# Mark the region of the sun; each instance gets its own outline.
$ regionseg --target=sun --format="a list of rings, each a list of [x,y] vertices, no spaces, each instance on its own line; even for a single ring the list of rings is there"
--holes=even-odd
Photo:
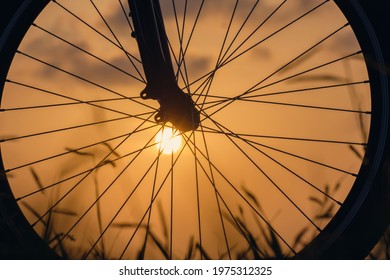
[[[171,154],[179,150],[181,146],[182,142],[182,140],[178,132],[179,131],[175,131],[170,127],[164,127],[163,129],[159,131],[155,138],[155,143],[157,144],[157,148],[164,154]]]

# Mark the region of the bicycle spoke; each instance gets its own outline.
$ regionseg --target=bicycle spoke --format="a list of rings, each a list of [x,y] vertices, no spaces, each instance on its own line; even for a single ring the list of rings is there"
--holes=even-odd
[[[334,112],[334,111],[347,113],[366,114],[371,114],[371,112],[372,111],[347,109],[334,107],[330,107],[318,106],[301,104],[289,103],[282,102],[268,101],[260,100],[249,98],[231,98],[225,97],[223,102],[234,101],[238,101],[255,103],[260,104],[275,105],[279,106],[296,107],[302,109],[312,109],[329,111]],[[221,105],[221,101],[211,101],[213,102],[208,102],[208,104],[214,104]]]
[[[230,29],[236,10],[238,4],[237,0],[232,14],[223,43],[218,56],[217,62],[210,76],[206,81],[206,85],[204,85],[205,89],[207,87],[206,91],[199,95],[198,100],[201,95],[205,96],[202,105],[199,107],[203,108],[205,102],[211,88],[212,82],[214,78],[216,72],[223,66],[225,62],[230,62],[228,59],[246,43],[266,22],[276,14],[287,1],[288,0],[284,0],[275,10],[274,9],[266,19],[262,21],[248,37],[242,41],[242,43],[225,59],[229,51],[238,37],[251,16],[257,5],[258,5],[259,1],[256,1],[243,22],[228,46],[224,53],[223,52]],[[200,89],[200,87],[197,88]]]
[[[22,107],[6,108],[0,109],[0,113],[1,112],[20,111],[25,110],[37,109],[41,109],[66,106],[72,106],[76,105],[87,104],[91,105],[95,103],[105,102],[120,101],[127,99],[128,98],[113,98],[111,99],[100,99],[92,100],[80,101],[70,102],[64,103],[66,102],[60,103],[56,103],[41,105],[28,106]],[[116,111],[122,114],[126,114],[126,113],[118,111]]]
[[[241,45],[237,48],[220,64],[219,68],[220,68],[225,65],[234,61],[251,50],[273,37],[280,33],[282,31],[289,27],[295,23],[306,17],[321,7],[326,3],[330,1],[329,0],[325,0],[325,1],[316,6],[297,18],[265,38],[248,48],[238,54],[234,55],[242,45]],[[284,1],[279,8],[285,3]],[[272,16],[273,14],[269,15]],[[276,9],[275,12],[277,11]],[[259,28],[261,27],[260,25]]]
[[[365,80],[362,81],[358,81],[354,82],[343,83],[313,87],[309,87],[297,89],[285,90],[259,94],[246,96],[240,98],[236,97],[232,97],[215,95],[208,95],[209,99],[213,98],[218,100],[214,101],[209,101],[204,103],[206,104],[210,104],[223,102],[228,101],[235,99],[239,101],[243,100],[244,101],[248,99],[249,100],[259,100],[254,98],[270,97],[268,96],[283,95],[293,93],[305,93],[308,91],[317,91],[327,89],[333,89],[341,87],[350,87],[358,85],[367,84],[369,84],[369,81]],[[199,96],[202,94],[198,94],[194,93],[193,95],[195,96]]]
[[[121,8],[122,14],[123,12],[124,18],[125,18],[131,32],[133,33],[134,31],[134,29],[129,19],[129,16],[128,16],[124,6],[121,0],[118,0],[119,4]]]
[[[126,96],[114,90],[108,88],[95,82],[89,80],[66,70],[49,63],[46,62],[40,59],[28,54],[18,50],[17,53],[36,61],[40,63],[50,67],[68,75],[78,79],[94,86],[108,92],[113,93],[113,94],[123,98],[128,99],[128,100],[144,106],[151,109],[155,109],[154,108],[141,102],[137,101],[133,99],[130,99]]]
[[[184,60],[183,51],[184,29],[185,28],[187,5],[188,4],[187,0],[185,1],[185,5],[183,18],[182,23],[182,29],[180,30],[179,22],[175,0],[172,0],[172,7],[175,20],[177,35],[179,42],[179,51],[178,58],[175,53],[171,43],[169,39],[166,40],[168,40],[170,49],[174,57],[175,63],[176,61],[177,69],[175,75],[176,81],[178,81],[179,77],[179,73],[182,78],[184,84],[188,84],[189,79],[188,76],[187,68]],[[183,71],[182,68],[182,64],[183,66]]]
[[[302,156],[279,149],[266,145],[259,143],[243,137],[239,135],[234,133],[227,128],[221,124],[215,121],[213,122],[218,128],[220,134],[229,138],[229,140],[233,142],[237,148],[245,154],[246,154],[239,146],[239,145],[232,141],[231,137],[238,139],[244,143],[265,156],[276,163],[288,172],[292,174],[299,179],[315,190],[328,198],[334,202],[341,206],[342,203],[328,194],[323,191],[318,187],[311,183],[306,179],[283,164],[262,150],[255,146],[259,146],[284,154],[309,162],[313,163],[317,165],[331,169],[340,172],[356,177],[357,174],[334,167]],[[222,131],[224,130],[229,132]]]
[[[294,254],[297,254],[294,250],[282,236],[274,228],[267,219],[265,219],[264,215],[261,214],[248,200],[228,178],[211,162],[209,160],[209,163],[214,169],[225,181],[238,195],[243,201],[244,202],[250,207],[263,222],[267,224],[267,225]],[[205,158],[206,158],[203,152],[199,150],[195,145],[194,149],[198,150],[199,153]]]
[[[210,175],[209,177],[205,171],[206,170],[203,170],[208,178],[214,190],[216,202],[218,210],[219,217],[221,225],[225,243],[229,259],[232,259],[230,248],[227,236],[227,231],[225,225],[225,224],[222,213],[219,196],[216,189],[216,185],[214,177],[214,173],[211,164],[210,165],[211,162],[208,145],[206,139],[205,133],[204,132],[202,124],[201,126],[201,133],[203,141],[205,147],[205,151],[206,159],[208,163],[209,173],[210,171]],[[197,162],[199,161],[195,153],[194,156]],[[194,152],[196,153],[196,149],[194,149],[195,151]]]
[[[153,161],[153,162],[134,188],[131,192],[127,197],[115,214],[111,219],[108,224],[105,228],[102,233],[92,246],[85,256],[85,258],[87,258],[93,250],[100,240],[105,233],[123,209],[135,192],[139,187],[141,183],[154,165],[156,163],[157,159],[162,152],[160,149],[158,157]],[[172,171],[174,166],[178,160],[186,145],[186,143],[183,148],[181,150],[173,165],[168,172],[160,186],[156,192],[155,195],[152,200],[140,221],[139,222],[133,234],[119,258],[120,259],[122,258],[124,254],[139,228],[140,228],[142,221],[143,221],[150,210],[154,201],[157,197],[165,183],[165,182],[170,175]],[[149,142],[153,139],[152,137]]]
[[[211,130],[204,131],[208,133],[220,134],[228,136],[248,137],[257,138],[262,138],[277,139],[282,140],[297,141],[301,141],[316,142],[323,143],[336,144],[349,145],[366,146],[366,143],[361,142],[347,141],[334,140],[326,139],[304,138],[302,137],[292,137],[282,136],[266,135],[254,134],[238,133],[226,132],[216,131],[211,129]]]
[[[231,28],[232,21],[236,13],[237,7],[239,2],[237,0],[233,9],[225,35],[220,52],[217,59],[216,64],[214,68],[210,73],[210,76],[199,86],[195,92],[196,92],[203,86],[204,88],[208,88],[209,89],[201,92],[206,92],[206,96],[208,95],[208,91],[209,91],[211,87],[212,81],[214,78],[215,74],[220,67],[221,69],[221,65],[224,58],[227,54],[230,49],[240,33],[247,22],[258,3],[260,1],[257,1],[254,5],[233,39],[224,53],[223,55],[223,51]],[[255,30],[257,30],[275,13],[271,13],[271,14],[266,20],[262,22],[258,28]],[[206,98],[204,98],[202,105],[199,107],[203,108],[203,106],[206,100]],[[201,96],[203,94],[200,94],[197,99],[198,101]],[[203,75],[203,77],[201,79],[205,77]],[[197,81],[200,79],[196,80]]]
[[[337,1],[317,0],[303,4],[299,1],[252,1],[174,0],[119,0],[115,3],[93,0],[72,3],[64,0],[48,0],[41,3],[25,1],[29,11],[20,10],[27,20],[9,24],[8,28],[26,35],[0,39],[4,46],[0,51],[6,64],[1,92],[0,112],[1,176],[5,187],[31,228],[49,249],[65,259],[265,259],[298,257],[308,249],[316,249],[316,242],[338,226],[340,214],[347,214],[354,195],[359,195],[372,173],[373,158],[383,143],[378,135],[386,112],[380,107],[385,103],[377,83],[382,81],[371,64],[371,53],[353,20],[354,14]],[[177,130],[193,114],[194,126]],[[148,90],[153,90],[147,101],[141,93]],[[14,56],[8,67],[8,51]],[[169,91],[187,96],[173,96]]]
[[[201,217],[200,200],[199,179],[198,169],[197,156],[196,149],[195,148],[194,155],[194,159],[195,177],[195,181],[196,197],[197,213],[198,233],[199,242],[200,250],[202,250],[203,249],[202,234]],[[196,139],[195,134],[194,132],[192,136],[193,138],[193,145],[196,146]],[[199,254],[201,255],[201,261],[203,258],[203,254]]]
[[[69,100],[75,101],[77,103],[89,105],[94,107],[97,108],[109,111],[130,117],[131,115],[127,113],[117,110],[100,105],[96,104],[98,100],[94,101],[86,101],[76,98],[75,98],[65,95],[52,91],[24,83],[17,81],[7,79],[6,82],[12,84],[20,86],[26,88],[31,89],[31,90],[43,93],[62,98]],[[121,100],[127,100],[125,99],[134,100],[140,99],[137,97],[119,97],[116,99]],[[6,111],[10,109],[3,109],[0,112],[4,112]],[[111,100],[109,99],[100,99],[103,100]],[[117,100],[115,99],[110,99],[113,100]],[[155,110],[157,109],[152,108]]]
[[[202,0],[198,13],[188,39],[186,46],[183,51],[183,47],[184,29],[181,32],[180,29],[177,16],[175,17],[176,27],[177,31],[181,50],[179,52],[179,59],[177,56],[173,47],[170,39],[166,38],[168,45],[170,51],[174,62],[177,67],[175,76],[177,81],[178,81],[179,74],[189,94],[191,91],[189,86],[187,86],[189,80],[187,68],[184,57],[187,50],[191,41],[191,39],[196,28],[197,23],[205,0]],[[173,11],[176,16],[176,6],[173,1]],[[185,17],[182,24],[184,28]],[[163,19],[160,20],[163,21]]]
[[[114,159],[112,160],[105,160],[100,164],[95,167],[88,169],[73,175],[57,182],[41,188],[40,189],[27,194],[19,197],[14,200],[19,201],[28,197],[44,191],[50,189],[63,183],[71,180],[93,171],[101,168],[109,164],[115,163],[120,160],[124,159],[135,154],[136,154],[142,150],[151,149],[149,148],[155,147],[159,144],[155,143],[147,146],[145,148],[141,148]],[[116,152],[112,150],[113,153]]]
[[[137,81],[144,83],[145,83],[145,81],[133,75],[119,67],[107,61],[100,57],[93,54],[89,51],[67,40],[62,37],[59,36],[39,25],[34,23],[32,26],[59,40],[68,45],[69,45],[83,53],[97,60],[126,75]]]
[[[259,3],[259,0],[257,0],[251,9],[243,22],[228,46],[223,54],[222,54],[227,36],[225,37],[224,41],[223,46],[219,55],[218,55],[216,70],[218,67],[224,59],[242,31],[251,16]],[[287,0],[284,0],[271,14],[256,27],[255,31],[252,32],[240,45],[244,44],[250,37],[254,34],[273,16],[274,16],[277,11],[284,5]],[[230,24],[229,22],[229,28],[227,29],[230,29],[231,22]],[[230,19],[233,20],[233,18]],[[238,0],[237,3],[238,5]]]
[[[127,136],[125,139],[120,142],[120,144],[115,147],[109,154],[104,157],[105,158],[98,163],[93,169],[89,170],[85,176],[80,180],[69,190],[56,202],[45,212],[41,216],[41,217],[37,219],[33,224],[32,222],[32,227],[34,227],[47,215],[52,212],[53,209],[58,205],[74,190],[79,186],[82,181],[86,178],[102,163],[120,146],[131,136]]]
[[[90,0],[90,2],[93,6],[95,10],[102,20],[107,28],[115,39],[115,40],[120,47],[120,48],[128,59],[130,63],[131,63],[143,82],[146,82],[145,78],[144,78],[139,70],[134,63],[131,56],[128,53],[125,49],[113,30],[108,23],[104,16],[103,16],[93,0]]]
[[[361,54],[362,52],[361,51],[357,51],[357,52],[352,53],[333,60],[324,63],[311,68],[306,70],[287,77],[263,86],[259,88],[255,88],[259,85],[265,81],[265,80],[262,81],[257,84],[249,90],[247,92],[243,93],[240,97],[249,95],[251,93],[280,83],[297,77],[308,73],[319,69],[336,63],[353,57]],[[266,80],[273,76],[278,72],[282,70],[282,67],[275,72],[266,78]],[[288,64],[286,64],[283,68],[288,66]],[[292,60],[291,63],[293,62]]]
[[[171,3],[172,3],[173,11],[175,19],[176,28],[179,41],[179,53],[178,62],[177,64],[178,68],[175,75],[176,76],[176,80],[178,80],[178,77],[182,63],[184,58],[183,53],[184,53],[183,48],[183,42],[185,26],[186,19],[187,13],[187,4],[188,4],[187,0],[185,2],[184,7],[185,5],[183,16],[183,18],[181,30],[180,29],[179,23],[177,10],[175,2],[175,0],[172,0]],[[186,79],[187,77],[187,72],[186,74]]]
[[[279,165],[280,166],[287,171],[297,177],[308,185],[312,188],[341,206],[342,203],[323,191],[318,187],[311,183],[306,179],[301,176],[262,150],[255,146],[260,146],[284,154],[306,161],[337,171],[356,177],[358,175],[320,162],[313,160],[279,149],[253,141],[250,140],[237,135],[221,124],[216,122],[214,122],[216,126],[218,126],[221,131],[223,135],[228,136],[231,140],[230,136],[238,139],[262,154]],[[221,130],[228,130],[228,133],[227,133]]]
[[[321,43],[325,41],[344,28],[349,25],[345,25],[332,33],[332,34],[327,36],[319,42],[309,48],[303,52],[269,75],[268,76],[249,88],[249,89],[233,98],[233,100],[228,101],[226,104],[209,115],[211,116],[225,108],[231,104],[237,99],[247,96],[251,93],[286,81],[319,69],[357,55],[361,54],[361,51],[355,52],[351,54],[342,57],[319,65],[298,73],[263,86],[257,87],[262,84],[269,79],[290,65],[309,52],[320,45]],[[216,106],[215,104],[210,106],[205,109],[209,109]]]
[[[158,126],[157,124],[151,126],[141,129],[140,129],[131,133],[127,133],[107,139],[100,141],[74,149],[68,149],[66,152],[60,153],[47,157],[34,161],[13,167],[5,170],[4,173],[9,173],[16,170],[27,167],[53,159],[66,155],[73,153],[82,153],[81,151],[92,147],[107,143],[111,141],[116,140],[122,138],[131,134],[133,135]]]
[[[310,218],[307,215],[285,192],[270,176],[270,175],[265,172],[245,151],[233,140],[232,141],[231,137],[225,134],[228,138],[244,156],[256,167],[258,171],[266,177],[269,182],[271,182],[274,187],[277,188],[280,193],[298,210],[320,233],[321,230],[318,225],[316,225],[314,221]],[[219,129],[223,131],[224,127],[220,126],[217,122],[215,124],[218,128]]]
[[[239,1],[237,0],[233,9],[225,35],[223,40],[222,45],[219,52],[215,67],[214,68],[214,73],[215,73],[217,69],[220,62],[223,51],[224,48],[231,29],[231,26],[234,18],[236,14],[237,8]],[[208,94],[211,87],[212,82],[214,78],[214,74],[213,74],[208,81],[207,85],[208,89],[207,89],[205,94],[203,94],[203,101],[200,107],[201,108],[203,108],[205,102]],[[198,103],[199,99],[201,96],[200,94],[197,99],[196,98],[195,103]],[[256,6],[258,2],[258,0],[255,5]],[[238,34],[241,31],[238,31],[237,36]]]
[[[215,75],[215,72],[229,64],[256,47],[285,30],[285,29],[298,22],[302,19],[306,17],[308,15],[324,5],[326,3],[330,0],[326,0],[320,4],[307,12],[303,14],[287,24],[277,30],[257,43],[256,44],[237,55],[232,57],[230,56],[221,63],[218,68],[211,71],[210,71],[191,82],[189,85],[190,86],[200,81],[205,79],[208,80],[213,75]],[[204,83],[205,81],[201,82]]]
[[[242,229],[242,228],[234,215],[224,199],[218,190],[215,183],[213,176],[213,168],[211,164],[211,162],[209,158],[205,158],[208,163],[210,170],[211,176],[213,177],[210,177],[202,163],[200,162],[199,158],[194,156],[196,163],[200,167],[210,183],[211,184],[215,194],[218,208],[218,211],[220,218],[223,232],[228,254],[229,255],[229,259],[231,259],[231,256],[229,243],[227,237],[227,233],[220,203],[221,200],[224,206],[229,213],[231,218],[235,223],[237,227],[241,232],[243,237],[245,238],[248,243],[249,246],[251,246],[251,242],[246,235]],[[189,148],[192,154],[195,155],[195,151],[196,151],[200,150],[194,145],[194,149]],[[207,157],[203,154],[202,152],[202,157]],[[264,253],[260,252],[261,253],[264,255]]]
[[[120,257],[120,259],[122,259],[129,246],[138,230],[140,225],[145,218],[152,205],[158,196],[168,178],[171,176],[172,179],[172,173],[174,169],[174,167],[177,163],[181,156],[185,148],[188,147],[190,150],[189,144],[191,141],[190,139],[194,133],[195,132],[191,132],[189,136],[187,137],[183,134],[182,134],[184,138],[186,138],[183,146],[179,152],[170,169],[167,174],[162,181],[158,190],[156,193],[155,198],[154,196],[153,201],[149,206],[145,212],[139,223],[139,224],[130,238],[125,247]]]
[[[45,135],[62,132],[70,130],[83,128],[91,126],[95,126],[99,125],[118,121],[125,120],[131,118],[126,116],[127,117],[121,117],[102,121],[98,121],[74,126],[66,127],[58,129],[54,129],[46,131],[29,134],[20,136],[12,137],[5,139],[0,139],[0,143],[5,142],[15,141],[18,140],[33,137]],[[132,116],[130,117],[139,118],[141,117],[139,116],[149,115],[150,113],[151,112],[147,113],[143,113],[138,115]]]
[[[150,201],[150,205],[151,205],[147,220],[146,227],[146,231],[143,246],[141,250],[141,253],[139,257],[140,259],[144,259],[145,254],[146,250],[147,242],[149,235],[150,227],[150,223],[152,212],[152,206],[153,198],[155,194],[156,187],[157,181],[157,176],[159,168],[160,159],[161,153],[161,151],[163,151],[165,147],[164,147],[160,150],[158,150],[158,154],[156,158],[156,166],[153,180],[153,184]],[[163,125],[161,131],[163,131],[165,127]]]
[[[173,220],[174,206],[174,168],[173,170],[174,162],[174,154],[172,150],[171,157],[171,169],[170,194],[170,228],[169,239],[170,237],[169,246],[169,259],[172,260],[173,258],[173,226],[174,218]]]
[[[89,28],[104,39],[105,40],[112,44],[121,51],[125,53],[127,57],[131,57],[131,63],[137,71],[137,67],[135,65],[133,61],[134,60],[137,62],[142,64],[142,62],[137,58],[125,50],[117,43],[116,43],[94,27],[78,16],[70,10],[55,0],[51,0],[51,2],[55,3],[57,5],[63,10]],[[144,83],[145,81],[141,74],[141,79]]]
[[[55,248],[61,244],[61,243],[70,233],[81,221],[90,211],[105,194],[111,189],[114,184],[128,169],[131,165],[138,157],[140,155],[144,152],[145,148],[147,147],[157,134],[160,131],[157,131],[149,140],[145,145],[128,164],[124,167],[100,195],[84,212],[70,228],[58,242],[55,246],[54,248]],[[158,156],[149,167],[140,180],[135,188],[132,192],[131,194],[135,193],[134,192],[138,187],[144,179],[154,165],[158,159]],[[85,256],[86,259],[92,251],[100,240],[101,240],[106,231],[111,224],[110,222],[109,226],[104,229],[101,233],[98,239],[94,244],[90,250]],[[119,212],[116,214],[119,214],[120,210]]]
[[[64,182],[74,178],[76,178],[84,174],[87,174],[80,180],[64,195],[47,211],[37,221],[33,223],[33,227],[35,225],[55,207],[71,192],[82,182],[94,171],[108,164],[107,160],[110,155],[115,153],[117,149],[123,145],[133,134],[135,132],[143,126],[146,122],[146,120],[140,124],[133,132],[128,134],[115,148],[111,149],[109,153],[97,164],[93,167],[78,174],[75,174],[69,177],[57,182],[45,187],[40,188],[39,190],[35,191],[15,199],[18,201],[32,195],[48,189],[59,185]],[[132,152],[124,156],[118,158],[113,161],[125,158],[126,157],[139,151]],[[140,150],[146,150],[144,148]],[[151,118],[152,115],[148,117]]]
[[[184,37],[184,28],[185,24],[184,19],[183,19],[181,36],[179,35],[179,39],[181,37],[180,46],[180,51],[179,60],[176,60],[176,61],[178,72],[182,73],[181,72],[182,65],[183,65],[185,74],[183,80],[184,84],[190,94],[191,91],[188,77],[188,73],[185,60],[186,55],[194,34],[199,21],[199,18],[203,10],[205,0],[202,0],[197,11],[197,15],[196,16],[193,24],[190,30],[188,38],[186,44],[186,45],[183,49]],[[180,33],[179,28],[178,31]]]
[[[358,174],[352,172],[341,169],[321,162],[293,153],[267,145],[258,142],[253,140],[251,140],[242,135],[234,133],[230,133],[218,131],[214,129],[208,130],[209,131],[205,131],[205,134],[209,132],[226,136],[227,135],[231,137],[234,137],[243,141],[254,145],[263,147],[283,154],[291,156],[295,158],[303,160],[324,167],[340,172],[346,174],[356,177],[357,175]]]

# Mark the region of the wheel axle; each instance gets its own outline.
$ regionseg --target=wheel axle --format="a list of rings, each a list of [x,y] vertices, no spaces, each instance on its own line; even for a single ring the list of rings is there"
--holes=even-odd
[[[200,121],[200,112],[196,109],[195,104],[189,95],[185,93],[176,85],[164,86],[160,89],[148,85],[141,93],[141,98],[146,99],[154,99],[158,101],[160,105],[160,108],[158,112],[155,116],[155,121],[158,123],[164,123],[171,122],[175,128],[182,132],[195,130],[199,127]]]

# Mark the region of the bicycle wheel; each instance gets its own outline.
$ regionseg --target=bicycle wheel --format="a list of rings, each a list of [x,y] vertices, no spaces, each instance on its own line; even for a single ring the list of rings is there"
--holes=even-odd
[[[178,84],[192,98],[201,114],[201,122],[196,130],[183,133],[174,129],[171,124],[156,124],[153,117],[159,109],[157,102],[139,97],[146,84],[127,1],[35,1],[20,0],[1,38],[1,186],[3,238],[14,246],[3,254],[14,258],[159,259],[361,258],[369,252],[386,224],[384,202],[388,201],[387,167],[388,133],[388,85],[385,71],[377,66],[383,63],[382,53],[373,30],[357,1],[230,1],[160,1],[169,46]]]

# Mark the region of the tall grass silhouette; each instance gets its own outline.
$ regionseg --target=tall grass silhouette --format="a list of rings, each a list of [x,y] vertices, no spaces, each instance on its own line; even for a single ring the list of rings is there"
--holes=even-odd
[[[40,236],[61,258],[70,259],[79,257],[93,259],[110,259],[115,258],[115,248],[120,237],[132,231],[139,231],[144,238],[138,242],[138,246],[132,254],[138,259],[146,259],[151,256],[146,253],[152,251],[152,257],[164,259],[192,259],[196,258],[207,259],[217,258],[222,259],[230,258],[235,259],[286,259],[290,257],[285,252],[285,246],[275,232],[261,219],[242,205],[234,205],[238,210],[235,214],[229,213],[227,208],[221,214],[233,233],[242,236],[246,242],[244,246],[238,246],[232,242],[227,249],[221,249],[216,257],[207,246],[202,245],[195,233],[187,237],[185,248],[180,252],[171,252],[171,237],[169,233],[170,222],[167,218],[167,211],[158,200],[153,204],[155,219],[159,221],[159,231],[142,221],[136,223],[129,218],[117,220],[108,225],[116,234],[106,235],[106,221],[105,217],[108,206],[103,206],[100,199],[104,191],[99,177],[105,177],[100,168],[96,168],[91,171],[88,188],[94,201],[92,209],[96,232],[85,231],[71,234],[67,231],[67,219],[77,219],[83,213],[77,209],[79,200],[74,205],[56,206],[59,195],[57,188],[45,189],[40,171],[30,167],[30,174],[37,188],[45,199],[48,211],[43,217],[39,210],[40,206],[31,201],[21,201],[20,205],[37,220],[39,225],[36,230]],[[336,212],[338,207],[329,199],[341,190],[344,182],[342,176],[335,182],[320,185],[325,195],[308,195],[306,200],[313,210],[313,222],[317,225],[326,225]],[[341,76],[336,73],[323,72],[297,77],[286,82],[290,83],[303,84],[320,81],[340,84],[354,81],[346,78],[351,76],[353,72],[348,62],[344,60],[345,76]],[[92,149],[78,150],[71,147],[64,147],[64,151],[71,156],[71,160],[57,170],[60,178],[71,168],[90,162],[95,166],[98,161],[95,153]],[[242,184],[240,188],[241,193],[266,220],[272,223],[276,216],[268,216],[259,197],[253,191],[253,186]],[[307,244],[312,238],[318,234],[314,228],[307,225],[297,229],[291,246],[293,250],[297,252]],[[101,163],[114,171],[118,168],[117,161],[121,156],[108,142],[100,143],[99,148],[110,152],[110,156]],[[389,258],[390,232],[386,234],[368,258]],[[283,75],[289,71],[293,71],[317,52],[311,51],[282,69],[277,75]],[[367,125],[361,114],[357,114],[356,121],[361,132],[361,139],[367,144]],[[346,148],[360,161],[364,158],[364,146],[360,147],[350,145]],[[357,109],[361,112],[361,105],[353,86],[349,88],[352,101]],[[96,115],[96,121],[100,121],[100,116]],[[191,211],[197,211],[190,208],[184,210]],[[99,236],[97,242],[94,234]],[[144,194],[147,199],[150,194]],[[321,47],[316,50],[321,52]]]
[[[66,208],[52,207],[56,197],[56,190],[44,190],[40,176],[34,168],[29,169],[37,187],[46,198],[49,212],[43,219],[35,205],[28,202],[22,201],[22,205],[29,212],[38,219],[41,226],[40,237],[51,247],[56,243],[55,250],[61,258],[70,259],[77,255],[81,255],[86,258],[99,259],[109,259],[114,258],[112,253],[115,246],[115,237],[108,241],[104,234],[103,208],[99,199],[101,192],[98,177],[99,169],[95,169],[92,173],[92,182],[96,200],[95,211],[97,227],[101,237],[97,245],[92,241],[87,230],[84,237],[66,234],[67,243],[63,242],[65,230],[60,221],[69,217],[75,217],[79,215],[75,210]],[[241,205],[237,205],[239,212],[234,216],[226,212],[222,213],[225,219],[237,233],[243,236],[247,242],[246,248],[236,248],[234,244],[226,251],[220,252],[218,258],[223,259],[230,255],[235,259],[285,259],[289,258],[283,251],[283,245],[274,231],[263,223],[258,216],[247,212]],[[169,259],[173,257],[177,259],[191,259],[199,256],[203,259],[211,259],[208,248],[197,242],[195,236],[190,236],[185,251],[182,255],[171,254],[170,250],[169,223],[166,219],[166,214],[160,203],[156,201],[157,214],[162,230],[162,235],[158,235],[145,223],[139,224],[127,221],[116,221],[110,226],[118,230],[117,237],[122,232],[136,229],[145,232],[145,238],[136,253],[137,259],[145,259],[145,249],[153,250],[155,255],[163,259]],[[325,225],[334,216],[337,209],[330,199],[341,187],[344,179],[340,178],[333,186],[326,184],[323,188],[325,195],[321,196],[310,195],[306,200],[311,203],[315,212],[313,220],[317,225]],[[390,258],[390,230],[388,230],[375,248],[367,258],[371,259]],[[308,226],[304,226],[298,232],[293,240],[292,248],[297,251],[302,248],[317,234],[315,230]],[[350,82],[342,77],[326,73],[310,75],[290,81],[294,83],[302,83],[314,81]],[[65,146],[66,151],[73,155],[73,162],[68,164],[74,165],[83,164],[87,158],[96,164],[95,155],[93,151],[76,150]],[[250,186],[243,185],[241,190],[246,199],[252,203],[258,212],[265,216],[260,200],[255,194],[250,191]],[[361,133],[361,137],[365,142],[367,138],[366,125],[361,114],[357,114],[357,120]],[[78,238],[82,238],[93,249],[89,252],[82,247],[77,248],[73,245]],[[352,145],[347,146],[357,159],[362,160],[364,156],[364,150],[360,150]],[[120,154],[115,151],[110,144],[103,142],[100,147],[111,152],[114,158],[121,158]],[[282,71],[289,71],[303,62],[308,58],[304,57]],[[114,169],[117,167],[115,160],[107,159],[102,163]],[[353,75],[349,65],[345,62],[346,77]],[[354,99],[355,107],[361,110],[360,100]],[[271,223],[273,218],[267,217]],[[351,94],[352,98],[357,94]],[[309,56],[314,54],[309,52]],[[355,91],[352,86],[351,91]]]

